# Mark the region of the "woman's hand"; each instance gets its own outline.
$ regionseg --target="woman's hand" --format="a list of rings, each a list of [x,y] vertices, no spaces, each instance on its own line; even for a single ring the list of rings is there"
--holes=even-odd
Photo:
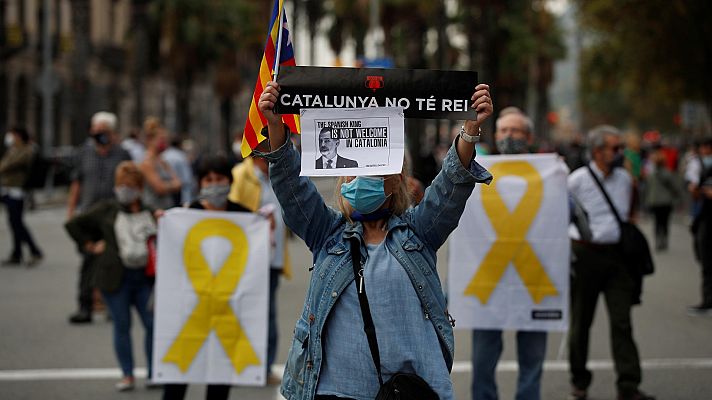
[[[471,135],[476,135],[479,128],[484,122],[487,119],[493,114],[493,106],[489,90],[489,86],[485,84],[478,84],[476,87],[471,99],[473,103],[471,107],[477,112],[477,120],[469,120],[465,121],[465,132]]]
[[[280,115],[275,113],[274,109],[279,93],[280,87],[278,83],[271,81],[266,84],[266,86],[258,101],[258,108],[268,121],[269,143],[272,152],[282,146],[286,141],[286,135],[284,126]]]
[[[493,114],[493,106],[489,91],[489,86],[485,84],[478,84],[471,98],[473,102],[472,107],[477,113],[477,120],[465,120],[464,127],[465,133],[472,136],[477,136],[479,132],[480,127],[484,122],[488,118]],[[467,142],[464,140],[458,140],[456,147],[458,157],[465,168],[468,168],[471,161],[475,153],[475,144]]]
[[[84,247],[86,252],[90,254],[97,255],[102,254],[105,250],[106,246],[106,242],[103,240],[98,240],[100,241],[93,242],[91,241],[86,243]]]
[[[271,81],[266,84],[266,86],[258,101],[258,107],[267,120],[270,126],[275,125],[281,125],[281,115],[275,113],[274,109],[279,93],[280,88],[278,83]]]

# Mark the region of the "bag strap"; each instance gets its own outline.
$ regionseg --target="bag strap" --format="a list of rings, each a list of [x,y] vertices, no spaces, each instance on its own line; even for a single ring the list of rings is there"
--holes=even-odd
[[[356,238],[350,239],[352,263],[358,297],[364,324],[363,328],[368,340],[369,347],[375,367],[377,372],[380,385],[383,386],[383,381],[380,364],[380,356],[374,323],[373,322],[363,280],[363,269],[361,266],[361,256],[359,242]]]
[[[617,210],[613,204],[609,196],[602,183],[597,176],[588,163],[586,167],[604,196],[608,204],[618,223],[619,227],[622,227],[623,222]]]

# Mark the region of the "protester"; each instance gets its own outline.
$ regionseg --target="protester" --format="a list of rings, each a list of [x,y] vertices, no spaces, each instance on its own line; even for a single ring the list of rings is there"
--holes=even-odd
[[[43,257],[42,252],[35,242],[29,230],[23,220],[23,215],[25,200],[27,194],[24,188],[35,156],[35,152],[29,141],[29,134],[25,129],[17,127],[12,129],[5,134],[4,143],[7,150],[0,161],[0,199],[6,205],[9,226],[13,236],[13,248],[9,257],[1,262],[3,266],[19,265],[23,262],[22,244],[26,243],[30,251],[30,257],[27,261],[28,266],[36,265]]]
[[[67,218],[72,218],[76,212],[84,212],[92,206],[102,200],[114,198],[114,173],[117,166],[120,162],[131,159],[130,154],[115,143],[116,115],[108,112],[98,112],[92,116],[89,138],[74,156],[68,200]],[[80,250],[82,261],[79,274],[79,292],[78,296],[79,310],[68,318],[72,324],[88,323],[92,321],[92,312],[94,300],[91,279],[94,255]]]
[[[94,281],[101,292],[113,318],[113,339],[114,349],[124,377],[115,386],[118,391],[126,391],[134,389],[135,384],[131,334],[131,307],[135,308],[139,315],[145,330],[144,345],[148,368],[148,380],[152,378],[152,348],[153,314],[149,307],[149,301],[152,295],[153,281],[146,274],[148,255],[147,241],[157,230],[153,215],[141,202],[141,195],[143,187],[143,177],[136,164],[130,161],[124,161],[116,167],[115,184],[115,199],[101,201],[83,213],[69,220],[64,226],[72,238],[83,251],[94,256],[92,260],[95,265],[94,272]]]
[[[144,160],[139,166],[144,176],[146,184],[144,186],[143,200],[147,206],[156,209],[167,209],[179,204],[174,200],[173,195],[180,192],[182,183],[168,163],[161,158],[161,154],[168,148],[168,138],[165,130],[156,118],[150,117],[144,122],[144,131],[146,139],[147,148]]]
[[[224,157],[214,156],[209,156],[200,161],[197,172],[200,192],[197,200],[190,203],[189,208],[213,211],[250,212],[247,208],[228,199],[232,178],[231,165]],[[205,400],[224,400],[229,399],[230,385],[216,384],[208,384],[206,392]],[[188,384],[165,384],[163,394],[163,400],[184,400]]]
[[[181,183],[181,188],[180,192],[174,194],[174,203],[179,204],[188,204],[193,200],[195,187],[195,180],[192,167],[187,155],[181,148],[181,141],[178,137],[174,137],[170,142],[169,147],[161,154],[161,158],[173,169]]]
[[[477,182],[491,182],[492,176],[474,160],[475,133],[493,111],[487,85],[478,85],[472,97],[478,120],[466,121],[462,132],[451,147],[442,169],[418,206],[411,209],[406,186],[405,173],[375,177],[349,177],[338,179],[338,211],[327,207],[310,179],[300,176],[300,157],[289,140],[290,133],[273,110],[279,91],[279,84],[269,82],[260,97],[258,106],[267,119],[270,153],[258,153],[269,160],[272,185],[283,208],[286,224],[304,240],[314,255],[313,271],[302,315],[298,320],[280,391],[288,399],[373,398],[379,389],[379,380],[363,327],[350,250],[351,240],[355,240],[364,261],[358,287],[365,287],[375,327],[384,382],[398,371],[419,374],[443,400],[455,398],[449,373],[453,360],[453,332],[443,292],[436,270],[436,252],[456,226],[469,196]]]
[[[699,212],[695,216],[691,227],[694,237],[695,252],[702,267],[702,299],[699,304],[688,307],[688,314],[695,316],[712,314],[712,249],[710,245],[712,241],[712,138],[706,138],[699,147],[699,161],[701,170],[697,186],[690,182],[690,189],[700,202]]]
[[[268,163],[265,159],[258,157],[249,157],[232,169],[233,180],[229,197],[231,201],[242,204],[247,207],[250,211],[267,210],[274,216],[274,228],[272,234],[273,239],[270,254],[270,278],[268,332],[267,367],[267,384],[277,384],[281,379],[272,373],[272,366],[275,361],[278,347],[277,302],[277,293],[281,274],[289,275],[289,260],[286,247],[286,231],[280,205],[270,183],[268,172]]]
[[[673,174],[667,169],[666,162],[666,157],[661,147],[657,147],[654,152],[650,155],[651,167],[649,172],[646,177],[645,192],[645,207],[653,214],[655,221],[655,227],[656,249],[660,251],[667,249],[669,232],[670,216],[674,205],[679,197],[679,193],[678,184]]]
[[[572,172],[568,180],[569,192],[580,201],[588,216],[593,237],[588,241],[582,240],[577,229],[572,226],[571,230],[573,258],[571,288],[571,315],[569,335],[569,355],[572,390],[570,398],[576,400],[586,400],[587,390],[592,380],[592,374],[587,368],[590,329],[599,295],[604,294],[610,322],[612,349],[617,379],[618,400],[651,400],[655,398],[640,391],[641,373],[639,354],[633,338],[631,315],[631,308],[638,300],[636,278],[627,266],[619,249],[620,228],[610,207],[592,174],[596,175],[609,195],[621,219],[627,222],[631,209],[631,199],[633,188],[633,178],[624,168],[619,168],[623,157],[620,132],[612,126],[599,126],[589,132],[588,145],[591,156],[591,163]]]
[[[474,329],[472,339],[473,374],[472,387],[472,400],[493,400],[498,399],[496,380],[496,367],[498,363],[503,349],[502,330],[488,329]],[[541,378],[546,352],[547,333],[543,331],[518,331],[516,335],[519,373],[515,398],[519,400],[527,400],[540,399]],[[501,111],[500,115],[496,122],[495,144],[499,154],[519,154],[528,153],[531,145],[533,125],[531,120],[520,110],[514,107],[507,107]]]

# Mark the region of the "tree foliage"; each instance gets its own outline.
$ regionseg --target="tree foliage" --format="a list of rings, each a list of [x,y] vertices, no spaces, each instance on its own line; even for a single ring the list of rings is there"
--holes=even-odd
[[[685,100],[704,101],[709,108],[712,103],[712,8],[707,0],[578,0],[579,19],[585,30],[585,46],[581,62],[582,103],[587,123],[607,122],[632,125],[645,129],[651,127],[673,129],[673,115],[678,111],[680,103]]]

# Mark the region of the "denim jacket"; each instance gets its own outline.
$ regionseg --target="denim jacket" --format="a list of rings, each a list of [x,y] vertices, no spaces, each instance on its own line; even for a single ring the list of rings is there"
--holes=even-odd
[[[270,153],[255,153],[270,160],[270,176],[274,190],[283,209],[285,224],[303,239],[313,255],[312,274],[302,313],[296,324],[280,392],[289,400],[314,398],[322,361],[322,333],[330,312],[341,294],[354,279],[350,251],[349,239],[355,237],[361,242],[362,261],[367,256],[363,242],[363,225],[358,222],[352,224],[339,212],[327,206],[310,179],[300,176],[300,157],[288,139],[285,145]],[[435,328],[448,369],[452,368],[454,349],[454,338],[444,295],[436,267],[436,252],[457,225],[466,203],[476,183],[489,183],[493,176],[473,159],[468,170],[463,167],[453,144],[444,160],[442,170],[427,190],[420,205],[409,209],[403,215],[391,217],[387,225],[386,245],[391,254],[399,261],[408,275],[418,295],[426,318],[430,320]],[[353,329],[363,329],[360,325]]]

